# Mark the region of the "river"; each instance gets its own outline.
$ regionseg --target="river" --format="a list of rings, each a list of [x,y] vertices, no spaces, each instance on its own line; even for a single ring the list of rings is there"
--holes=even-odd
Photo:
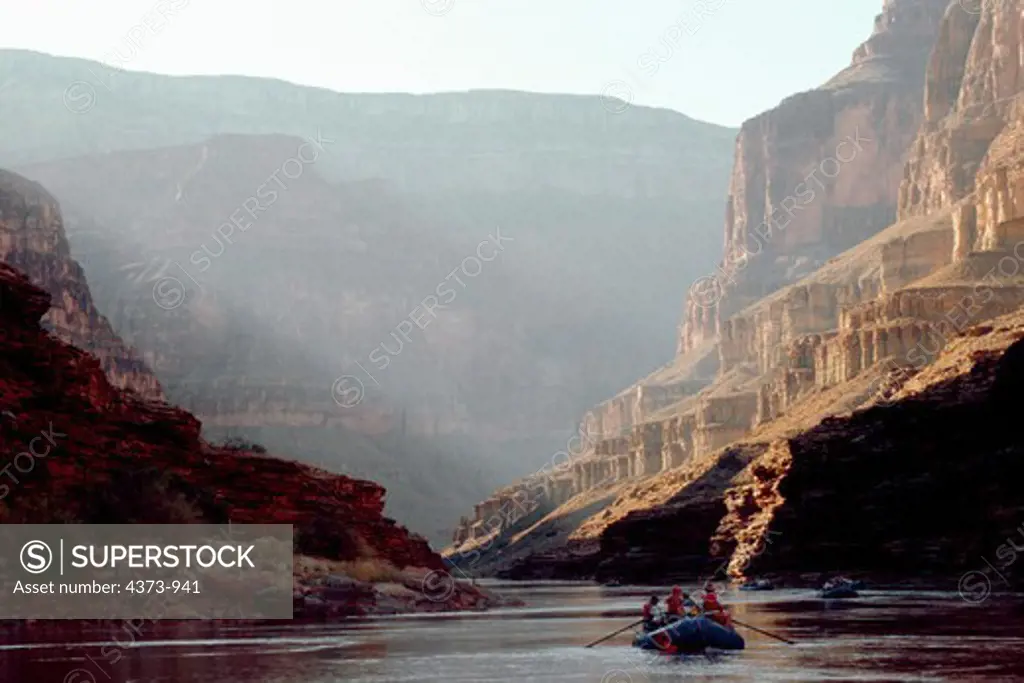
[[[588,650],[581,646],[633,620],[648,589],[552,582],[493,585],[504,594],[525,601],[525,606],[482,613],[440,614],[381,618],[337,624],[253,627],[214,626],[197,621],[171,631],[151,623],[137,626],[138,638],[107,630],[93,633],[31,630],[31,639],[15,625],[0,626],[0,681],[14,683],[318,683],[481,682],[514,681],[632,683],[686,680],[761,681],[929,681],[952,680],[989,681],[1024,680],[1024,596],[991,596],[982,606],[965,603],[956,593],[867,591],[854,601],[825,603],[808,591],[727,592],[722,595],[737,619],[784,635],[798,643],[791,646],[741,628],[748,648],[740,653],[679,659],[639,653],[630,647],[631,632]]]

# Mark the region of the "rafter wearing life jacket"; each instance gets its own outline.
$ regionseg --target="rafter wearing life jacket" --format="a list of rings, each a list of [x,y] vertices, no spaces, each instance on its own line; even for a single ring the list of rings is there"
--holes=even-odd
[[[679,586],[674,586],[670,596],[666,602],[666,612],[669,620],[680,619],[688,616],[686,608],[690,608],[696,610],[697,606],[689,595],[683,591]]]
[[[645,631],[655,630],[664,624],[664,615],[658,603],[659,600],[657,596],[651,596],[650,600],[643,605],[642,612]]]
[[[706,616],[724,626],[731,628],[731,618],[728,612],[720,602],[714,584],[708,584],[705,588],[705,592],[703,596],[703,610]]]

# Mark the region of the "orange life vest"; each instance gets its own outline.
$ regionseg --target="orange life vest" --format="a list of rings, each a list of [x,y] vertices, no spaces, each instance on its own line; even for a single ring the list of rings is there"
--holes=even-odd
[[[716,593],[706,593],[703,599],[703,608],[708,618],[724,626],[731,628],[731,618],[719,602]]]

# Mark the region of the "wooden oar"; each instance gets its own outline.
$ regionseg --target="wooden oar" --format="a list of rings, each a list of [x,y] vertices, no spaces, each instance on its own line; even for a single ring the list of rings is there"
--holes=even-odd
[[[790,640],[778,635],[761,629],[739,621],[733,618],[732,622],[736,624],[750,629],[757,632],[776,639],[791,645],[797,645],[794,641]]]
[[[641,619],[628,625],[589,644],[585,645],[585,648],[589,648],[595,645],[605,641],[623,632],[640,624],[645,620]]]

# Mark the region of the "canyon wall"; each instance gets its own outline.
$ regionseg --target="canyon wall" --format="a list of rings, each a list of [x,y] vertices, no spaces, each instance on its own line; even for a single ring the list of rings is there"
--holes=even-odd
[[[155,376],[133,349],[126,346],[114,332],[106,317],[100,314],[93,302],[82,268],[72,257],[65,235],[60,207],[55,199],[39,185],[13,173],[0,170],[0,259],[24,272],[33,283],[47,291],[56,303],[45,313],[43,324],[65,341],[96,356],[110,381],[116,386],[131,390],[146,398],[162,398],[162,389]]]
[[[532,469],[547,449],[554,451],[583,407],[655,364],[668,340],[679,269],[695,271],[671,254],[701,225],[703,209],[717,204],[687,185],[682,196],[656,189],[630,197],[599,196],[600,184],[571,191],[545,172],[496,196],[471,187],[442,194],[407,190],[392,178],[336,183],[338,148],[353,141],[350,130],[336,140],[268,135],[222,135],[197,144],[64,159],[23,169],[62,199],[71,246],[89,274],[94,295],[120,336],[138,349],[160,378],[171,401],[198,414],[211,438],[241,435],[315,464],[384,483],[391,513],[437,540],[445,538],[458,511],[499,484]],[[639,110],[603,127],[619,151],[643,169],[663,161],[647,159],[651,127],[688,138],[711,155],[699,125],[669,112]],[[531,145],[544,146],[561,120],[559,108],[523,127],[541,130]],[[607,116],[598,97],[588,99],[598,113],[587,113],[571,98],[567,117],[597,126]],[[449,165],[473,161],[459,138],[448,141]],[[632,242],[639,232],[666,246],[657,257]],[[419,163],[421,148],[389,149]],[[581,151],[573,138],[557,153],[570,157]],[[613,283],[606,275],[612,267],[634,274]],[[532,98],[508,95],[516,106],[527,106]],[[618,165],[623,185],[635,178]],[[633,305],[647,291],[647,306]],[[698,259],[696,242],[686,258]],[[455,129],[474,124],[455,119]]]
[[[21,458],[17,475],[4,484],[0,515],[4,522],[34,523],[79,522],[164,523],[274,523],[295,525],[298,552],[343,561],[377,556],[400,567],[413,566],[441,569],[445,566],[422,538],[413,536],[384,516],[382,487],[251,451],[213,447],[200,439],[200,423],[191,414],[159,401],[151,401],[111,385],[98,360],[47,333],[38,323],[50,307],[51,297],[12,267],[0,263],[0,320],[0,408],[11,418],[0,425],[0,451],[8,455],[23,452],[43,433],[52,440],[46,456],[32,460],[27,470]],[[131,496],[162,489],[167,498],[132,502]],[[157,487],[153,489],[116,488],[142,484]],[[101,507],[105,500],[113,509]]]
[[[851,65],[818,89],[794,96],[744,124],[737,139],[726,212],[723,257],[717,269],[696,281],[688,294],[674,361],[586,413],[580,428],[596,442],[610,438],[599,454],[579,454],[573,485],[549,502],[558,505],[585,489],[576,485],[647,477],[713,451],[741,437],[783,408],[779,400],[763,396],[763,386],[777,382],[785,396],[782,405],[796,400],[798,394],[821,383],[813,378],[812,340],[803,338],[836,329],[841,306],[878,292],[878,282],[808,283],[768,304],[757,304],[764,296],[807,277],[835,256],[882,231],[895,217],[906,152],[921,123],[926,64],[945,9],[946,0],[902,0],[886,3],[870,38],[854,51]],[[790,343],[804,347],[789,364]],[[661,432],[657,438],[642,435],[653,430]]]
[[[1024,473],[1013,413],[1024,388],[1024,316],[1018,311],[977,327],[950,341],[933,364],[897,389],[893,397],[851,415],[829,419],[790,438],[736,444],[710,457],[700,472],[679,471],[656,505],[631,510],[601,528],[598,547],[584,558],[576,557],[571,576],[662,584],[667,580],[772,578],[789,586],[816,585],[837,571],[884,585],[920,585],[958,591],[970,603],[984,602],[990,592],[1018,588],[1022,577],[1012,569],[1016,555],[1007,543],[1021,544],[1018,530],[1024,518],[1024,504],[1019,485]],[[507,574],[523,577],[543,575],[553,563],[534,562],[506,569]]]
[[[724,497],[728,511],[711,537],[711,553],[727,559],[732,576],[821,574],[838,568],[882,581],[926,582],[957,590],[969,602],[982,602],[991,590],[1004,590],[1019,585],[1020,577],[1011,567],[1016,556],[1005,544],[1024,521],[1024,503],[1018,486],[1024,474],[1014,412],[1024,387],[1024,318],[1019,311],[970,330],[947,345],[937,361],[901,388],[890,401],[847,417],[823,421],[819,426],[776,444],[765,455],[755,460]]]
[[[738,139],[726,213],[724,257],[715,271],[695,282],[688,295],[677,346],[678,357],[667,370],[640,381],[629,397],[644,395],[642,409],[626,410],[621,397],[595,408],[599,422],[611,422],[621,431],[646,421],[710,384],[711,380],[738,372],[761,374],[781,365],[787,346],[803,336],[837,328],[839,306],[877,294],[878,283],[847,278],[840,285],[810,283],[767,304],[756,305],[762,298],[813,273],[833,257],[884,230],[896,217],[899,191],[907,150],[923,118],[921,103],[926,65],[946,3],[942,0],[905,0],[887,3],[875,22],[873,35],[854,52],[851,65],[820,88],[794,96],[742,125]],[[704,452],[724,444],[737,429],[748,429],[757,422],[750,392],[734,392],[702,403],[703,425],[722,425],[704,431]]]
[[[901,54],[928,71],[906,94],[903,107],[919,102],[906,128],[873,133],[904,144],[833,165],[837,191],[848,169],[860,195],[837,193],[851,203],[820,211],[792,211],[776,225],[793,182],[807,182],[807,175],[789,178],[778,195],[765,177],[786,177],[750,161],[741,137],[727,223],[726,258],[709,288],[691,290],[676,362],[600,407],[593,423],[611,422],[620,433],[634,435],[596,446],[597,462],[632,459],[600,514],[561,530],[568,574],[648,579],[666,557],[693,574],[719,567],[737,578],[747,574],[751,560],[770,548],[756,568],[793,572],[807,548],[795,539],[775,543],[769,532],[807,527],[809,542],[833,549],[846,543],[825,520],[844,515],[825,488],[853,496],[845,481],[860,481],[855,457],[843,458],[846,475],[834,469],[827,455],[804,448],[799,476],[795,476],[794,437],[862,406],[897,402],[901,387],[941,356],[951,340],[991,333],[981,322],[1012,313],[1024,305],[1024,187],[1021,96],[1024,65],[1022,3],[1017,0],[990,0],[972,15],[959,3],[888,2],[871,41],[855,55],[853,74],[871,72],[860,59],[886,46],[878,31],[909,29],[909,17],[930,28],[935,50],[901,48]],[[717,353],[717,372],[698,393],[644,407],[651,383],[691,379],[694,354],[706,356],[711,345]],[[677,549],[660,546],[653,528],[691,526],[700,530]],[[543,561],[521,561],[500,571],[520,577],[543,575],[555,565],[549,549]],[[945,478],[923,476],[911,489],[929,492],[929,505],[944,505]],[[875,558],[864,569],[879,573],[889,556],[893,573],[907,570],[909,551]],[[862,233],[837,220],[846,207],[860,207],[879,219],[861,222]],[[912,524],[901,506],[902,490],[870,503]],[[937,561],[934,549],[941,530],[931,526],[932,549],[925,555],[938,571],[965,564]],[[996,336],[1002,353],[1020,331],[1013,319]],[[814,253],[830,256],[802,279],[796,263],[812,263]],[[863,468],[865,480],[881,477],[882,453]],[[1004,514],[1010,498],[1002,490],[986,510]],[[854,515],[872,494],[858,489],[858,501],[841,508]],[[974,478],[968,484],[980,502],[991,486]],[[813,118],[817,101],[808,97],[796,112]],[[745,241],[745,255],[731,261],[729,248]],[[571,511],[575,495],[594,495],[578,489],[559,502]],[[666,470],[651,472],[657,449]],[[932,400],[940,405],[950,393],[937,389]],[[879,447],[891,458],[900,457],[888,444]],[[858,442],[855,428],[841,438]],[[749,149],[771,149],[771,145],[749,144]],[[912,464],[904,474],[916,482]],[[802,168],[798,155],[789,171]],[[761,231],[750,227],[765,216]],[[840,555],[852,562],[857,550]],[[949,539],[965,540],[967,530]],[[579,464],[596,457],[587,452]]]
[[[72,160],[33,170],[63,200],[70,243],[89,272],[93,293],[118,332],[159,376],[170,401],[197,414],[211,440],[239,435],[323,468],[381,482],[390,489],[389,512],[433,536],[456,514],[449,501],[476,498],[486,491],[480,467],[457,454],[471,425],[465,398],[453,394],[450,373],[478,371],[480,382],[503,369],[470,353],[480,322],[466,311],[465,302],[498,280],[502,243],[487,242],[489,284],[481,274],[476,292],[453,281],[445,292],[457,294],[462,311],[438,305],[437,285],[466,254],[436,237],[385,190],[360,186],[335,186],[323,180],[309,164],[280,171],[289,159],[316,157],[316,148],[308,141],[284,137],[224,137],[203,145]],[[361,378],[360,395],[349,401],[346,393],[354,376]],[[409,386],[402,402],[385,393],[389,386]],[[433,318],[418,303],[434,295]],[[422,330],[408,321],[415,308]],[[370,354],[392,367],[372,366]],[[263,209],[250,216],[244,203]],[[268,177],[276,171],[283,188]]]
[[[716,233],[735,131],[666,111],[599,97],[491,91],[429,95],[343,94],[266,79],[234,77],[175,77],[123,71],[86,61],[19,51],[0,51],[0,79],[17,77],[21,86],[6,93],[0,157],[49,189],[63,204],[73,250],[88,274],[94,294],[120,336],[140,349],[176,403],[199,410],[211,436],[243,433],[280,449],[387,484],[391,511],[435,536],[457,513],[427,508],[454,500],[466,507],[488,491],[539,466],[586,408],[655,367],[671,352],[680,278],[691,278],[721,249]],[[358,453],[339,455],[328,433],[339,425],[371,442]],[[481,264],[474,251],[498,229],[512,240],[497,261]],[[420,496],[422,474],[439,471],[473,479],[454,491],[448,478]],[[187,294],[189,311],[157,309],[148,290],[157,286],[172,299]],[[62,99],[73,115],[43,121],[36,113]],[[425,316],[421,303],[430,295],[443,300],[446,310]]]
[[[19,50],[0,50],[0,81],[16,78],[20,86],[5,93],[5,119],[0,124],[0,159],[7,165],[26,165],[64,158],[135,150],[194,145],[221,134],[311,136],[319,132],[331,142],[323,171],[336,181],[384,180],[401,190],[431,195],[455,193],[488,195],[499,201],[510,193],[550,188],[564,195],[583,194],[591,198],[660,199],[716,196],[716,211],[735,130],[690,119],[677,112],[637,106],[604,97],[484,90],[459,93],[415,94],[342,93],[270,79],[233,76],[174,76],[121,70],[96,62]],[[37,113],[64,102],[72,115],[42,121]]]
[[[876,20],[872,36],[854,51],[851,65],[818,89],[789,97],[776,107],[744,123],[738,138],[726,214],[724,255],[717,271],[691,291],[681,326],[677,352],[684,354],[704,340],[717,336],[721,322],[777,289],[815,271],[829,259],[886,228],[895,217],[898,191],[908,148],[922,120],[921,98],[926,64],[946,5],[945,0],[899,0],[887,3]]]

